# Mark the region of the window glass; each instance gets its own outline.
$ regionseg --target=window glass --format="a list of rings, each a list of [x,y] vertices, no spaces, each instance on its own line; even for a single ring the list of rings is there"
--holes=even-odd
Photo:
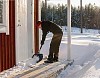
[[[0,3],[0,23],[3,23],[3,1],[1,0]]]
[[[9,0],[0,0],[0,33],[7,33],[5,34],[9,35]]]

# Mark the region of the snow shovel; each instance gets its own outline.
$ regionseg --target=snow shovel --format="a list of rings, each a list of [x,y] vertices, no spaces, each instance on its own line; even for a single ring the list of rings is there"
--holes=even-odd
[[[35,56],[39,57],[39,61],[38,59],[37,63],[43,59],[43,54],[40,54],[40,51],[42,47],[42,45],[41,45],[39,50],[38,53],[33,55],[32,58]]]

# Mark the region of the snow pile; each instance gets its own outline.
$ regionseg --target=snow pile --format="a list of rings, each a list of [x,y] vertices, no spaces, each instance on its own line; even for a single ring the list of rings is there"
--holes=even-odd
[[[72,66],[68,66],[67,68],[61,72],[61,74],[57,78],[82,78],[83,77],[83,78],[96,78],[96,77],[99,78],[100,77],[100,50],[97,51],[97,53],[94,56],[93,55],[91,61],[86,60],[88,61],[83,64],[83,66],[80,65],[76,65],[74,64]],[[98,70],[96,70],[96,68],[94,67],[94,64],[96,67],[98,67]],[[94,74],[94,73],[96,73]],[[86,76],[84,77],[84,76]],[[84,74],[85,74],[85,75]],[[95,76],[95,77],[94,77]],[[97,76],[98,76],[98,77]]]
[[[18,72],[29,69],[30,67],[34,67],[36,63],[39,59],[37,56],[34,56],[34,58],[30,58],[26,60],[20,62],[15,66],[11,68],[0,73],[0,78],[7,78],[7,76],[11,75]]]
[[[100,58],[98,59],[97,59],[96,63],[87,71],[86,72],[83,76],[82,78],[100,78]]]
[[[85,78],[83,75],[90,69],[91,69],[91,71],[89,71],[90,72],[90,75],[89,74],[86,74],[85,76],[88,75],[88,77],[86,77],[86,78],[95,78],[96,77],[99,78],[99,77],[97,77],[99,75],[100,76],[100,50],[97,51],[97,52],[94,52],[95,54],[94,55],[92,54],[92,55],[90,55],[88,54],[88,57],[87,57],[88,59],[86,59],[83,57],[83,59],[85,59],[85,62],[83,62],[83,64],[80,62],[80,64],[78,65],[75,63],[72,66],[68,66],[65,70],[62,71],[61,74],[58,76],[58,78],[82,78],[82,77]],[[98,71],[95,69],[95,71],[97,74],[93,75],[94,73],[93,71],[94,69],[91,69],[92,68],[94,67],[94,65],[96,65],[99,66],[99,71]],[[95,49],[98,47],[96,45],[94,45],[96,47]],[[91,72],[93,73],[92,76],[90,76],[91,75]],[[97,64],[97,61],[98,61],[98,64]],[[99,58],[99,61],[98,61]],[[99,49],[99,47],[98,48]],[[90,58],[90,57],[92,57]],[[94,77],[94,76],[96,76]],[[93,46],[93,45],[92,45]],[[93,52],[92,52],[93,53]],[[76,60],[75,60],[76,61]],[[97,73],[98,72],[98,73]]]
[[[83,68],[79,65],[71,65],[73,66],[69,66],[64,70],[63,70],[57,78],[67,78],[69,76],[82,69]]]
[[[69,67],[71,68],[68,70],[67,69],[68,76],[82,69],[82,66],[78,65],[74,65]]]

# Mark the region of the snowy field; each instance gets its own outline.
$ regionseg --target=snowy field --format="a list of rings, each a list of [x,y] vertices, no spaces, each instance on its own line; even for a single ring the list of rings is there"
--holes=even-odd
[[[98,32],[98,30],[87,29],[83,29],[83,33],[81,35],[80,30],[79,28],[72,28],[71,33],[72,31],[71,38],[72,38],[71,43],[71,57],[73,61],[74,59],[74,61],[73,65],[69,66],[59,74],[57,78],[100,78],[100,36]],[[38,60],[37,56],[34,60],[32,59],[29,60],[29,59],[22,62],[19,62],[18,65],[4,72],[0,74],[1,77],[0,78],[5,78],[8,77],[6,76],[15,72],[19,72],[21,70],[25,70],[27,69],[32,65],[36,63],[34,61]],[[61,43],[60,47],[59,60],[67,59],[67,45],[68,47],[67,42],[67,28],[63,27],[63,31],[64,33]],[[52,36],[52,35],[50,32],[47,36],[45,43],[42,48],[40,52],[43,53],[44,57],[48,55],[49,51],[49,47]],[[28,63],[28,68],[27,66]]]

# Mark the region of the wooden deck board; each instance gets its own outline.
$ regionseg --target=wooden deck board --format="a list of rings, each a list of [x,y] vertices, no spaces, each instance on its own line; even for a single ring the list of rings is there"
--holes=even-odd
[[[14,73],[7,77],[9,78],[13,78],[16,77],[14,78],[18,77],[17,78],[27,74],[40,68],[44,67],[44,65],[41,65],[45,62],[43,61],[47,59],[45,57],[43,60],[38,63],[35,64],[37,65],[34,65],[30,68],[26,70],[22,70],[19,72]]]
[[[30,68],[27,70],[16,73],[15,74],[8,77],[9,78],[48,78],[53,77],[53,78],[58,75],[56,74],[62,71],[61,70],[65,68],[66,66],[67,68],[68,62],[69,61],[63,61],[52,63],[47,64],[49,63],[43,63],[43,61],[41,61],[41,62],[36,64],[36,67]]]
[[[21,77],[19,78],[47,78],[51,76],[54,76],[55,75],[56,76],[56,73],[59,73],[57,72],[65,68],[68,64],[68,62],[66,61],[62,61],[64,62],[57,62],[50,64],[49,64],[46,66],[45,66],[42,68],[32,72]],[[54,74],[54,73],[55,73],[55,74]]]

